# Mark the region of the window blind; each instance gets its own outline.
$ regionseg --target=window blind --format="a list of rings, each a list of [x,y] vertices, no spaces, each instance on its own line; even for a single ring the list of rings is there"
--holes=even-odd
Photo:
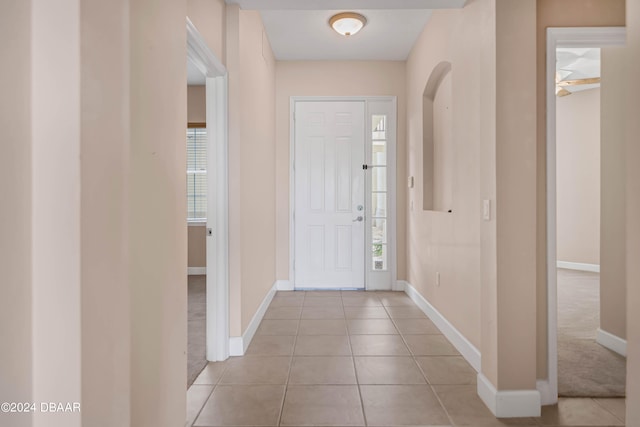
[[[187,130],[187,217],[188,221],[206,221],[207,217],[207,139],[206,128],[197,128],[189,127]]]

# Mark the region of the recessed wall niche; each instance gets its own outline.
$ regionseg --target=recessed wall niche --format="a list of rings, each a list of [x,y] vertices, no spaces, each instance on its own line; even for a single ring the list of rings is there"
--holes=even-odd
[[[434,68],[426,84],[423,96],[423,210],[451,212],[452,207],[452,178],[454,166],[453,139],[452,92],[452,66],[450,62],[442,61]]]

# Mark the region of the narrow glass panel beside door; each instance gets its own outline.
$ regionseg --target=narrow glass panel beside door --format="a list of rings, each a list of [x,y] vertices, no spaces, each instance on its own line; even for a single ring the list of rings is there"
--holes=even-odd
[[[372,162],[371,185],[371,227],[372,269],[375,271],[385,271],[387,267],[387,148],[387,129],[386,125],[387,119],[387,115],[372,115],[372,147],[371,158]]]

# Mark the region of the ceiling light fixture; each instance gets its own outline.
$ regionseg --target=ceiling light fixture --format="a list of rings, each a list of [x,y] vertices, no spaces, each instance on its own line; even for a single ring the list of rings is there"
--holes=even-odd
[[[344,12],[332,16],[329,21],[330,26],[338,33],[344,36],[350,36],[355,34],[361,30],[366,25],[367,21],[363,15],[353,12]]]

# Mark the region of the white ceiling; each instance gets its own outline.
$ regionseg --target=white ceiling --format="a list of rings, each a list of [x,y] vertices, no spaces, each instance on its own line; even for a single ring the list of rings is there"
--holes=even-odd
[[[348,9],[363,14],[367,19],[367,25],[358,33],[349,37],[341,36],[331,29],[328,23],[331,16],[345,10],[263,10],[261,13],[267,35],[275,56],[279,60],[406,60],[417,38],[422,31],[432,12],[425,9],[418,10],[404,9],[392,10]]]
[[[236,3],[243,9],[260,11],[265,27],[266,33],[277,60],[405,60],[419,35],[430,17],[433,9],[454,8],[462,8],[467,0],[227,0],[227,3]],[[348,37],[339,36],[328,25],[329,18],[337,12],[352,11],[363,14],[368,20],[367,24],[358,34]]]
[[[238,4],[242,9],[253,10],[308,10],[339,9],[343,10],[352,9],[442,9],[459,8],[463,7],[467,0],[225,0],[230,4]]]
[[[556,53],[556,69],[560,76],[561,80],[570,80],[600,77],[600,48],[557,48]],[[584,85],[565,87],[569,92],[576,92],[600,87],[600,84],[592,84],[590,85]]]

